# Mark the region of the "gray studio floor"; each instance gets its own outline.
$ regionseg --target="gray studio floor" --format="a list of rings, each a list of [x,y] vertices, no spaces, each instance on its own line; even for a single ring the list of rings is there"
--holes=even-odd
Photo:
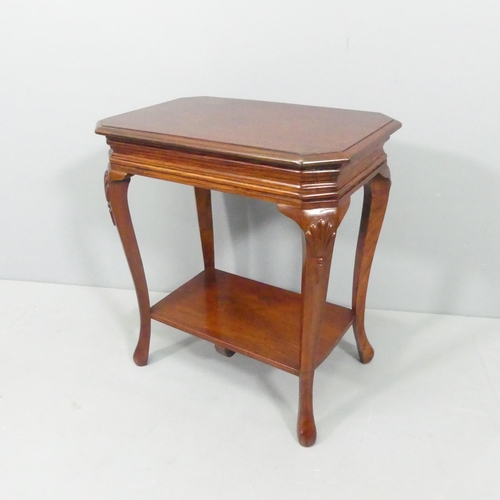
[[[351,331],[317,372],[314,395],[319,442],[311,449],[299,447],[295,434],[298,378],[241,356],[226,359],[217,354],[211,345],[160,324],[154,324],[151,363],[140,369],[130,360],[136,338],[137,315],[134,291],[3,281],[0,285],[0,486],[2,499],[86,499],[120,500],[135,499],[406,499],[498,499],[500,490],[500,320],[371,310],[367,315],[368,332],[377,353],[372,363],[363,367],[356,359]]]

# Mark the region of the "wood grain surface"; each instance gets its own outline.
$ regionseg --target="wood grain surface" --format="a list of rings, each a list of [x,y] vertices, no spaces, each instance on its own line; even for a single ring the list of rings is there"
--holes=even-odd
[[[139,365],[147,364],[150,338],[150,320],[154,319],[212,342],[219,353],[229,357],[238,352],[299,376],[299,403],[297,433],[300,444],[311,447],[316,441],[316,427],[313,410],[313,385],[315,369],[328,355],[352,323],[361,363],[370,362],[374,351],[366,336],[364,317],[369,275],[388,200],[390,177],[384,145],[392,133],[401,126],[399,122],[379,113],[222,98],[197,97],[176,100],[99,121],[96,132],[106,136],[112,152],[104,184],[111,214],[120,235],[137,293],[141,322],[140,336],[133,359]],[[211,189],[276,202],[280,211],[299,225],[303,239],[302,288],[299,294],[230,274],[215,268]],[[199,229],[203,256],[204,271],[150,308],[146,280],[128,206],[127,191],[132,175],[140,175],[194,186]],[[338,228],[349,206],[351,194],[363,186],[365,193],[353,279],[352,310],[326,302],[333,249]]]
[[[115,139],[133,139],[138,142],[201,151],[219,156],[259,159],[278,164],[290,164],[304,168],[312,168],[323,163],[345,162],[356,150],[355,146],[377,132],[381,132],[387,137],[401,126],[398,122],[382,114],[351,110],[268,102],[210,97],[192,97],[179,99],[101,120],[97,125],[96,133]]]

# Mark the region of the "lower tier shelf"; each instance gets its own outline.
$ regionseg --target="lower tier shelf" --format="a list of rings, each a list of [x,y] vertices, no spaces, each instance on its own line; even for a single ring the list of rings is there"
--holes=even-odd
[[[300,367],[300,329],[301,295],[296,293],[217,270],[209,270],[201,273],[157,303],[151,309],[151,318],[209,341],[219,346],[238,352],[294,374],[298,374]],[[350,309],[327,303],[316,358],[316,366],[323,362],[353,322],[353,314]]]

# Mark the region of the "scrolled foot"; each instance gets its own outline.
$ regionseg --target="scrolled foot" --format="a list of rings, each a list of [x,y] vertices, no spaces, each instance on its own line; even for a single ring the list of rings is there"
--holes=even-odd
[[[150,340],[150,329],[148,323],[148,327],[141,330],[138,343],[134,352],[133,359],[136,365],[140,366],[144,366],[148,363]]]
[[[137,366],[143,366],[147,365],[148,361],[148,352],[144,352],[138,347],[137,347],[134,353],[133,358],[134,361]]]
[[[221,355],[227,357],[232,357],[235,353],[235,352],[226,348],[221,347],[217,345],[214,345],[216,351]]]
[[[299,409],[297,423],[297,432],[299,443],[305,447],[311,447],[316,441],[316,428],[313,410],[313,383],[314,371],[302,373],[300,376],[299,389]]]
[[[297,433],[299,442],[302,446],[306,447],[310,447],[315,444],[317,435],[316,428],[313,416],[303,415],[305,416],[299,416],[297,427]]]
[[[358,348],[359,357],[361,363],[366,364],[370,362],[373,359],[374,355],[374,350],[372,346],[368,343],[367,345],[363,347],[363,350],[362,350]]]
[[[360,362],[364,364],[368,363],[373,359],[374,355],[374,350],[367,338],[365,333],[364,328],[360,329],[354,329],[354,330]]]

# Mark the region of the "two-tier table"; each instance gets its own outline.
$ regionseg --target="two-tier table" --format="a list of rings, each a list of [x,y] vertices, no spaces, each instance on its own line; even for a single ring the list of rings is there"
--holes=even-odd
[[[379,113],[255,101],[204,97],[195,97],[176,100],[102,120],[97,126],[96,133],[104,135],[111,149],[109,166],[105,176],[105,188],[111,214],[120,236],[137,293],[140,315],[140,335],[133,359],[139,365],[145,365],[148,359],[151,318],[212,342],[219,352],[229,356],[237,352],[299,376],[298,439],[303,446],[312,446],[316,438],[312,396],[314,372],[352,324],[361,362],[366,363],[373,358],[373,350],[366,337],[364,323],[366,293],[371,264],[386,208],[390,186],[390,177],[383,146],[393,132],[402,126],[399,122]],[[299,225],[304,237],[302,288],[299,294],[244,278],[216,269],[215,264],[211,201],[211,189],[274,202],[280,211]],[[205,270],[151,307],[143,266],[128,207],[127,190],[133,174],[190,185],[194,188]],[[364,202],[355,262],[352,309],[326,303],[331,260],[337,230],[348,208],[351,194],[364,185]]]

